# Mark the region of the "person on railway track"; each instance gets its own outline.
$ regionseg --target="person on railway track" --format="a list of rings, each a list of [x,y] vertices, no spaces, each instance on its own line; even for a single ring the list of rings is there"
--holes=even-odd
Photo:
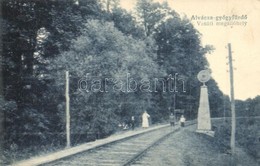
[[[185,115],[181,115],[180,121],[181,125],[181,127],[184,127],[185,126],[185,122],[186,120],[184,116]]]
[[[169,117],[170,121],[170,125],[173,126],[175,125],[175,118],[172,112]]]
[[[144,128],[148,128],[149,126],[149,121],[150,115],[146,112],[148,111],[145,111],[142,116],[142,127]]]

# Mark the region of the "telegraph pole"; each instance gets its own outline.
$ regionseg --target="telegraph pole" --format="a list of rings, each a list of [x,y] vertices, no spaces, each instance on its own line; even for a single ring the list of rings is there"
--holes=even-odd
[[[223,111],[224,121],[223,121],[225,124],[226,120],[226,103],[224,93],[223,95],[223,101],[224,109]]]
[[[232,116],[231,121],[232,125],[231,123],[232,130],[231,128],[231,138],[230,143],[232,156],[233,155],[235,154],[235,138],[236,124],[235,107],[234,92],[234,88],[233,71],[233,67],[232,60],[233,62],[232,56],[231,45],[232,44],[228,43],[228,47],[229,61],[230,80],[230,86],[231,102],[231,112]]]
[[[3,51],[2,44],[3,44],[2,40],[3,42],[2,33],[3,35],[2,30],[2,19],[0,22],[1,23],[0,30],[0,97],[3,97],[2,99],[4,100],[3,85],[3,68],[2,70],[3,63],[2,54],[3,56]],[[5,115],[3,110],[0,110],[0,156],[1,154],[0,159],[0,164],[1,162],[2,156],[4,156],[3,150],[4,148],[3,149],[4,143],[4,121]],[[0,13],[2,13],[2,2],[0,2]]]
[[[66,138],[67,148],[69,148],[71,143],[70,142],[70,109],[69,111],[70,107],[70,103],[69,92],[69,71],[66,71],[66,87],[65,91],[66,103]]]

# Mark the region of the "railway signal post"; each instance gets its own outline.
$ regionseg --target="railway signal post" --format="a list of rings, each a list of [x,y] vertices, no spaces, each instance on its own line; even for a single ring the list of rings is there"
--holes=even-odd
[[[212,131],[211,121],[209,104],[208,97],[208,90],[206,85],[205,84],[210,78],[210,72],[207,70],[203,70],[199,72],[198,76],[197,76],[199,81],[203,83],[200,90],[200,98],[198,114],[198,124],[196,132],[206,134],[210,136],[214,136],[214,131]]]

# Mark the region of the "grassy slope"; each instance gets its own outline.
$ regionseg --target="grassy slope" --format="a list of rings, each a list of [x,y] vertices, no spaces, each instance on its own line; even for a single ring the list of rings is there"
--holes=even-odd
[[[236,146],[241,148],[251,156],[255,159],[259,160],[260,156],[260,141],[259,143],[260,134],[259,130],[260,124],[260,119],[258,118],[238,118],[236,122]],[[213,125],[218,128],[216,128],[216,140],[220,146],[221,145],[227,152],[229,150],[230,140],[231,127],[230,120],[222,121],[224,120],[219,120],[217,121],[213,121]]]
[[[256,161],[254,158],[247,154],[243,148],[237,148],[236,151],[237,152],[235,157],[233,159],[231,155],[230,156],[229,149],[227,143],[229,144],[229,142],[227,141],[219,141],[220,137],[219,136],[223,134],[221,133],[217,133],[220,131],[216,131],[216,137],[210,137],[206,135],[202,134],[195,133],[193,127],[193,130],[187,129],[186,132],[183,132],[183,136],[179,143],[181,142],[182,146],[183,160],[185,164],[186,165],[203,166],[207,165],[212,166],[231,166],[240,165],[245,166],[249,165],[252,166],[257,165]]]

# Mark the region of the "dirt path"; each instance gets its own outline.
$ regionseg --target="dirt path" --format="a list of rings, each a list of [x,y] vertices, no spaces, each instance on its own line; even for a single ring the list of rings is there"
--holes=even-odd
[[[181,131],[172,135],[163,142],[152,149],[141,159],[134,165],[143,165],[148,166],[146,165],[159,166],[230,166],[234,165],[239,166],[257,166],[257,163],[249,156],[240,149],[238,149],[237,153],[236,162],[232,162],[230,155],[225,153],[220,146],[214,143],[214,138],[200,134],[194,132],[196,127],[195,125],[190,127],[186,127],[181,129]]]

